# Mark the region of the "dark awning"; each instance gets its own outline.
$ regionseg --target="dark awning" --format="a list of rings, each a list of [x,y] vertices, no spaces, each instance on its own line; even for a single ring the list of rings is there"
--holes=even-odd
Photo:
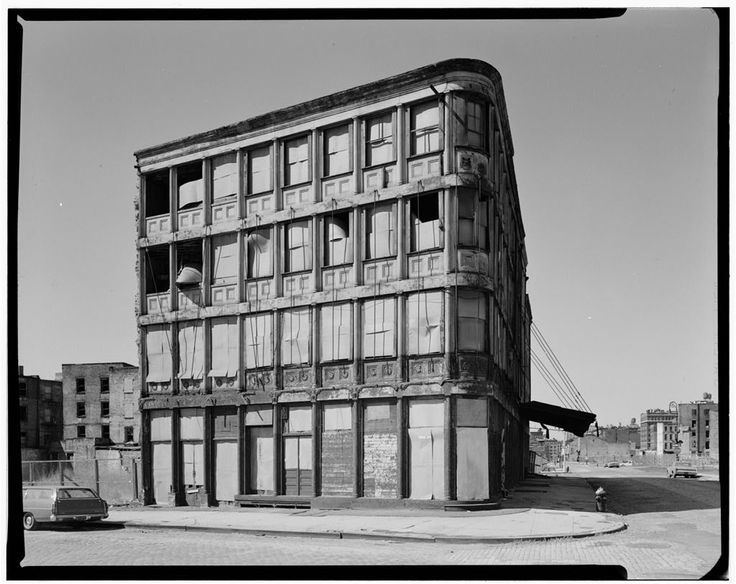
[[[521,414],[529,420],[560,428],[576,435],[582,437],[597,417],[594,413],[571,409],[563,408],[555,405],[534,401],[520,403],[520,408]]]

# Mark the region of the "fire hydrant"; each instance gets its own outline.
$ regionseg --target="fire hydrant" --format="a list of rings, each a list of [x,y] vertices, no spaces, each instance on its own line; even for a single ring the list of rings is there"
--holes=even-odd
[[[598,512],[606,512],[607,497],[607,493],[601,485],[595,492],[596,510]]]

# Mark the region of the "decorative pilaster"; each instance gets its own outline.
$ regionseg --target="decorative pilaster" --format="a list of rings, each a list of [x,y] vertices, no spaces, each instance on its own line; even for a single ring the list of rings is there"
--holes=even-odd
[[[456,497],[456,491],[454,483],[455,474],[454,463],[455,438],[453,430],[453,400],[451,395],[445,395],[444,422],[444,456],[445,466],[444,471],[445,475],[444,486],[444,500],[454,500]]]
[[[358,117],[353,117],[352,129],[353,145],[353,155],[351,160],[355,193],[363,193],[362,184],[362,141],[361,122]]]
[[[406,487],[408,471],[407,467],[408,461],[406,454],[406,399],[399,395],[396,402],[397,436],[397,499],[404,499],[407,495],[407,491]]]
[[[406,133],[406,109],[401,103],[397,108],[396,113],[396,141],[398,184],[404,184],[406,181],[406,146],[407,142]]]

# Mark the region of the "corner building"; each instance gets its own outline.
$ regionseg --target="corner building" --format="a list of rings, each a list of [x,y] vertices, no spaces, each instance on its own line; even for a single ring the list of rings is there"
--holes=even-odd
[[[525,287],[527,258],[512,158],[513,150],[500,76],[491,65],[478,61],[456,58],[227,126],[136,152],[139,186],[137,202],[139,291],[136,305],[140,337],[142,438],[145,502],[176,505],[325,503],[335,505],[406,504],[442,505],[450,501],[492,501],[521,478],[528,455],[528,423],[519,415],[519,403],[529,400],[529,332],[531,313]]]

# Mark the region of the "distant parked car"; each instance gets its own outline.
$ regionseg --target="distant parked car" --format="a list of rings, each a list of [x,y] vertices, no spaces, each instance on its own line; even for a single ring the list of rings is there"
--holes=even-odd
[[[684,462],[680,461],[672,465],[667,468],[668,477],[673,478],[677,476],[688,477],[697,477],[697,473],[695,468],[692,464],[688,462]]]
[[[620,463],[620,466],[633,466],[633,465],[632,461],[625,461]]]
[[[604,467],[611,468],[619,468],[621,465],[622,464],[616,461],[613,461],[605,463]]]
[[[108,504],[90,488],[58,485],[23,486],[23,527],[27,530],[35,530],[39,523],[54,522],[80,522],[103,519],[108,517]]]

